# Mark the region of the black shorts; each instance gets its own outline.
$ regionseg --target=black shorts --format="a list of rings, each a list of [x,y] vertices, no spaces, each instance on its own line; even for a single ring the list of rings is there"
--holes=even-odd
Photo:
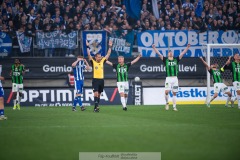
[[[92,82],[93,92],[99,92],[99,93],[103,92],[104,86],[104,79],[97,79],[93,78]]]

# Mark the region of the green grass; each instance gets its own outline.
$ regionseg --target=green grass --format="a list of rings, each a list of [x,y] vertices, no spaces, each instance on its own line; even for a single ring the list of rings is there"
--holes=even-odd
[[[179,106],[179,112],[170,111],[165,111],[163,106],[142,106],[138,107],[134,106],[130,106],[127,112],[122,111],[121,106],[112,106],[114,107],[103,106],[100,113],[92,113],[92,107],[88,107],[86,111],[82,112],[79,110],[73,113],[69,107],[53,108],[37,108],[33,107],[23,108],[19,111],[14,111],[10,108],[6,108],[5,112],[8,117],[8,121],[0,121],[0,160],[78,160],[78,152],[161,152],[162,156],[162,160],[206,160],[210,159],[223,160],[236,160],[240,159],[240,110],[236,108],[228,108],[218,105],[212,105],[210,109],[204,106],[193,105],[195,106],[186,105],[184,106]]]

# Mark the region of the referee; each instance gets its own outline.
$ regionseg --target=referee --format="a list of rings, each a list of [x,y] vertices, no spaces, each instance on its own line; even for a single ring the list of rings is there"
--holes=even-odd
[[[100,53],[95,54],[95,58],[94,60],[90,53],[90,49],[88,41],[86,41],[87,51],[89,60],[92,65],[93,73],[92,85],[94,94],[94,104],[95,102],[94,112],[99,112],[99,106],[100,96],[103,91],[104,87],[104,64],[108,59],[111,53],[112,43],[112,41],[109,41],[109,48],[106,56],[104,57],[102,57]]]

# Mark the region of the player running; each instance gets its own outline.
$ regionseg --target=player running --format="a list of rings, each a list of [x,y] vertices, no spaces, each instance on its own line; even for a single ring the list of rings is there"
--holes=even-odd
[[[127,111],[127,103],[129,88],[128,77],[128,73],[130,66],[137,62],[141,57],[143,55],[139,54],[138,57],[133,60],[133,61],[125,63],[124,61],[124,57],[123,56],[119,56],[118,59],[118,64],[107,61],[106,63],[113,67],[116,71],[117,79],[117,85],[118,89],[121,99],[121,101],[123,108],[124,111]]]
[[[176,93],[177,95],[179,85],[178,84],[178,77],[179,62],[186,53],[190,47],[190,44],[188,44],[186,48],[183,50],[179,56],[175,58],[172,52],[173,51],[169,51],[168,53],[168,57],[164,57],[156,48],[154,44],[153,43],[152,47],[157,54],[158,54],[160,58],[163,62],[166,68],[166,73],[165,90],[165,97],[166,103],[165,110],[169,110],[169,92],[172,91],[173,95],[173,109],[174,111],[178,111],[176,107]]]
[[[13,99],[14,105],[13,110],[17,109],[20,110],[20,104],[22,96],[23,86],[23,75],[25,71],[25,68],[23,64],[21,64],[19,59],[15,59],[15,63],[11,66],[11,70],[10,75],[12,78],[12,85]]]
[[[76,111],[76,106],[78,102],[79,104],[82,112],[83,111],[86,109],[82,106],[81,94],[82,96],[84,81],[84,70],[90,70],[90,67],[88,63],[82,56],[78,56],[76,61],[72,63],[73,70],[74,76],[75,86],[76,94],[74,99],[72,111]]]
[[[201,61],[202,61],[206,68],[212,76],[214,85],[214,94],[208,102],[207,101],[207,106],[210,107],[210,103],[216,98],[217,98],[218,94],[222,91],[223,93],[228,95],[228,96],[225,106],[228,107],[228,104],[230,100],[231,102],[232,107],[233,105],[233,101],[231,101],[232,94],[231,93],[229,90],[229,89],[223,82],[221,74],[221,72],[223,71],[219,70],[219,65],[217,63],[213,64],[210,66],[209,67],[207,63],[206,63],[202,57],[200,57]]]
[[[235,89],[237,93],[237,97],[232,98],[232,101],[238,100],[238,109],[240,109],[240,58],[239,53],[236,53],[233,58],[235,59],[233,60],[235,61],[231,62],[231,55],[228,60],[224,66],[224,67],[221,68],[222,71],[224,71],[224,69],[227,69],[231,71],[232,73],[232,78],[234,89]]]
[[[99,112],[99,108],[100,96],[103,91],[104,87],[104,64],[108,59],[111,53],[112,43],[112,41],[109,41],[109,48],[107,53],[105,57],[102,57],[100,53],[95,54],[95,58],[94,60],[90,53],[90,50],[88,41],[86,41],[87,51],[89,60],[92,65],[93,73],[92,85],[94,94],[94,101],[95,105],[94,108],[94,112]]]
[[[7,118],[4,114],[4,92],[1,81],[4,80],[4,77],[1,76],[2,69],[2,65],[0,65],[0,120],[7,120]]]

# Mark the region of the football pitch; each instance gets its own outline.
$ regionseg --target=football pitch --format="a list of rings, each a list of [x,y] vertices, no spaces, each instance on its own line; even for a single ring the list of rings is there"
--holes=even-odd
[[[78,112],[72,112],[70,107],[51,107],[47,108],[29,107],[22,107],[20,111],[13,111],[12,108],[5,107],[5,113],[8,118],[6,121],[0,121],[0,160],[78,160],[79,152],[161,152],[161,156],[162,160],[208,160],[216,159],[221,160],[235,160],[240,159],[240,110],[236,108],[226,108],[221,105],[212,105],[210,109],[203,105],[178,105],[179,112],[175,112],[171,110],[165,111],[163,106],[129,106],[127,111],[123,111],[120,106],[102,106],[99,113],[94,113],[92,107],[87,107],[87,110],[83,112],[78,108]]]

